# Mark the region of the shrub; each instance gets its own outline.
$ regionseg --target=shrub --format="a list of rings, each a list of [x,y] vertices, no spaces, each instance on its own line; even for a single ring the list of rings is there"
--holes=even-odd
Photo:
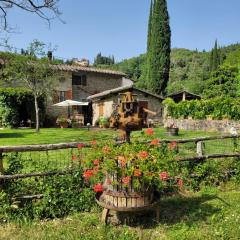
[[[17,88],[4,88],[0,89],[0,124],[4,127],[19,127],[21,122],[24,122],[27,126],[27,122],[29,119],[33,122],[36,122],[35,121],[34,98],[30,92],[26,90]],[[39,102],[41,124],[43,124],[45,115],[45,109],[44,98],[41,98]]]
[[[209,115],[216,120],[220,120],[226,118],[234,120],[240,120],[240,106],[239,99],[227,97],[215,97],[217,98],[208,99],[185,101],[180,102],[176,103],[171,99],[166,99],[164,102],[165,107],[168,114],[169,115],[174,118],[186,118],[190,116],[194,119],[206,119]]]

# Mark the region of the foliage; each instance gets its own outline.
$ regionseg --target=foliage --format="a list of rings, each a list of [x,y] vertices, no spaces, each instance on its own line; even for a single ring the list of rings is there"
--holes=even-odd
[[[211,77],[206,83],[207,88],[204,91],[203,95],[207,98],[212,98],[216,96],[229,97],[239,97],[240,95],[240,83],[239,85],[240,76],[238,67],[225,65],[220,67],[219,66],[218,70],[212,73]]]
[[[129,185],[132,181],[135,190],[140,191],[157,190],[162,192],[170,187],[177,186],[177,183],[180,177],[178,174],[178,168],[176,168],[176,164],[172,161],[176,153],[176,142],[169,144],[160,143],[159,139],[154,139],[154,131],[151,129],[147,129],[145,134],[151,135],[151,139],[149,143],[136,141],[130,144],[114,145],[103,145],[95,143],[94,146],[94,150],[85,157],[83,161],[83,165],[85,170],[83,176],[87,182],[89,182],[95,191],[100,192],[103,190],[102,185],[105,180],[104,184],[117,186],[129,189]],[[118,176],[117,179],[112,180],[110,176]]]
[[[167,8],[167,4],[166,0],[155,0],[153,7],[152,26],[150,26],[151,31],[149,48],[147,54],[147,76],[148,78],[147,83],[148,89],[154,92],[159,94],[163,94],[169,80],[170,61],[171,43],[171,32],[169,22],[169,17]]]
[[[0,205],[0,220],[18,219],[31,219],[40,218],[38,219],[61,217],[77,211],[90,211],[94,204],[94,195],[84,183],[82,176],[82,171],[80,168],[76,167],[73,172],[65,175],[58,175],[41,178],[30,178],[5,181],[2,185],[0,196],[3,200]],[[24,166],[23,161],[26,156],[19,153],[8,154],[6,159],[8,167],[4,173],[10,175],[24,173],[26,170],[26,166]],[[15,196],[40,194],[41,193],[43,194],[43,198],[37,201],[27,200],[14,201],[13,199]],[[48,161],[42,163],[47,170],[49,166]],[[33,158],[31,163],[34,168],[35,163]]]
[[[108,57],[102,56],[101,52],[100,54],[99,52],[94,60],[94,66],[103,65],[113,65],[115,63],[114,56],[110,56]]]
[[[110,124],[110,119],[105,117],[100,117],[97,121],[99,126],[102,127],[108,128]]]
[[[34,106],[34,99],[32,94],[30,91],[23,89],[15,88],[0,88],[0,125],[4,126],[5,127],[19,127],[22,122],[24,122],[25,126],[29,118],[33,122],[35,117]],[[45,112],[44,99],[42,96],[39,100],[40,114],[40,121],[42,125],[43,123]]]
[[[24,0],[20,1],[14,0],[10,1],[6,0],[2,0],[0,5],[0,9],[1,15],[0,14],[1,24],[0,28],[6,31],[10,30],[8,24],[8,12],[11,10],[15,9],[19,9],[27,12],[32,13],[45,20],[49,22],[55,17],[58,16],[59,18],[60,13],[57,6],[58,0],[38,0],[40,1],[32,0]]]
[[[210,115],[213,119],[220,120],[226,118],[234,120],[240,120],[240,110],[239,99],[228,97],[217,97],[210,99],[195,100],[189,101],[183,101],[176,104],[172,99],[168,98],[163,102],[167,109],[167,112],[171,117],[176,118],[186,118],[190,116],[194,119],[206,119]]]
[[[210,53],[210,70],[212,71],[216,71],[221,64],[222,64],[225,57],[221,51],[221,50],[218,46],[217,40],[216,39],[214,47]]]
[[[58,76],[54,68],[49,65],[49,61],[44,59],[36,59],[35,57],[19,55],[14,55],[16,56],[11,56],[11,59],[6,59],[6,64],[1,70],[1,74],[3,78],[6,85],[10,82],[10,83],[24,87],[30,91],[34,97],[34,102],[36,117],[36,132],[39,132],[39,99],[45,95],[51,94],[56,83]],[[36,46],[41,49],[41,44]]]
[[[59,125],[65,123],[69,123],[70,125],[71,121],[71,120],[65,117],[58,117],[56,121],[56,124]]]

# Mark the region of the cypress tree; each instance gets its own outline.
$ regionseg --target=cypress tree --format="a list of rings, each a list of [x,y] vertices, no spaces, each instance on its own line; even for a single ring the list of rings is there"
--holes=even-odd
[[[151,29],[151,35],[150,44],[148,52],[148,66],[149,70],[148,79],[148,89],[158,94],[164,94],[165,89],[167,85],[169,78],[170,63],[171,41],[171,32],[169,22],[169,17],[168,13],[166,0],[155,0],[154,2]]]
[[[151,40],[152,30],[152,26],[153,10],[153,4],[152,0],[151,0],[150,9],[148,24],[148,29],[147,44],[147,52],[149,51],[150,47]]]
[[[218,46],[217,40],[216,39],[214,46],[214,47],[211,52],[210,55],[210,70],[212,71],[216,71],[220,64],[221,60],[221,54],[219,49]]]

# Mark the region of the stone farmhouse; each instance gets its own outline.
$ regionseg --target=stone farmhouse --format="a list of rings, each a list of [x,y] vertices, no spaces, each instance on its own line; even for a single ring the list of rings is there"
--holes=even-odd
[[[127,79],[125,74],[121,72],[116,71],[90,67],[86,66],[87,64],[82,65],[79,61],[77,65],[68,65],[64,64],[56,65],[52,65],[56,70],[60,72],[60,77],[58,86],[55,89],[54,95],[48,98],[47,105],[47,115],[48,119],[55,123],[57,117],[61,116],[66,117],[68,116],[68,107],[59,107],[53,106],[53,104],[69,99],[84,102],[88,102],[87,98],[92,95],[108,90],[120,87],[132,85],[134,81]],[[86,106],[75,106],[71,108],[71,115],[77,114],[82,115],[84,120],[84,124],[88,123],[92,123],[93,112],[91,102]]]
[[[162,102],[165,99],[160,96],[149,92],[145,90],[139,89],[132,85],[126,85],[128,86],[124,86],[104,91],[105,92],[98,93],[88,97],[88,100],[92,102],[93,116],[93,125],[95,125],[96,121],[101,117],[109,118],[111,115],[115,107],[118,103],[121,98],[121,93],[130,92],[132,92],[138,100],[140,107],[143,107],[148,109],[156,113],[156,115],[148,115],[148,118],[153,120],[155,122],[162,122],[163,111],[163,107]]]

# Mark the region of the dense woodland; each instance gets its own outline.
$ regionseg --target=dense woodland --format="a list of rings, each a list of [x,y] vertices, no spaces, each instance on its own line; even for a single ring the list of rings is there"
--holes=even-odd
[[[217,47],[217,54],[213,54],[216,50],[215,45],[210,52],[204,51],[192,50],[177,48],[172,49],[171,54],[171,61],[170,76],[167,91],[168,94],[182,90],[186,90],[197,94],[209,96],[216,94],[215,89],[220,95],[225,94],[232,96],[239,95],[240,93],[236,92],[239,78],[240,75],[238,67],[240,64],[240,44],[233,44],[225,47]],[[141,54],[139,56],[124,60],[120,62],[110,66],[110,68],[122,71],[126,73],[128,77],[134,79],[139,87],[145,87],[147,81],[146,58],[146,54]],[[212,94],[203,90],[209,90],[209,86],[213,90]],[[214,60],[217,64],[217,67],[212,67]],[[106,64],[105,66],[101,65],[101,67],[109,67]]]

